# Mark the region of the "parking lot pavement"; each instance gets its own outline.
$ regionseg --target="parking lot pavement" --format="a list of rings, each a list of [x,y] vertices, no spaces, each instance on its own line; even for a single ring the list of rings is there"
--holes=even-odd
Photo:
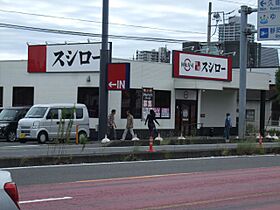
[[[22,145],[22,143],[18,142],[20,141],[10,142],[6,141],[6,139],[0,139],[0,147],[5,146],[9,146]],[[25,144],[31,145],[38,144],[37,141],[30,141]]]

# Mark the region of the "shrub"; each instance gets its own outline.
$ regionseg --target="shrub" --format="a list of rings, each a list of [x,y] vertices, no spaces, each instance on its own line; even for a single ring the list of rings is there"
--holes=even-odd
[[[227,156],[231,155],[231,152],[227,149],[226,148],[222,150],[221,155],[223,156]]]
[[[88,138],[86,136],[82,135],[80,138],[80,139],[79,143],[82,145],[82,149],[83,151],[85,147],[88,142]]]
[[[256,144],[254,142],[248,141],[243,141],[245,142],[238,143],[237,146],[237,154],[240,155],[250,155],[255,154],[256,150]]]
[[[250,123],[249,122],[246,126],[246,135],[252,136],[250,135],[255,135],[256,132],[257,134],[257,131],[254,125]]]

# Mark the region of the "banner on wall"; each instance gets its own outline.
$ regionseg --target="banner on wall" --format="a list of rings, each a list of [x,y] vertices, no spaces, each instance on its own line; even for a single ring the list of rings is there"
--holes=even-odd
[[[162,117],[161,112],[162,109],[160,108],[155,108],[152,107],[148,108],[143,108],[142,111],[143,109],[142,114],[142,118],[145,120],[147,116],[150,112],[150,110],[154,110],[155,114],[155,117],[158,118],[169,118],[169,116],[167,117]]]
[[[149,110],[153,107],[154,93],[153,88],[143,88],[142,91],[142,119],[146,119],[146,117],[149,113]]]
[[[153,88],[143,88],[142,91],[143,91],[142,94],[142,107],[149,108],[153,107],[153,99],[154,97]]]

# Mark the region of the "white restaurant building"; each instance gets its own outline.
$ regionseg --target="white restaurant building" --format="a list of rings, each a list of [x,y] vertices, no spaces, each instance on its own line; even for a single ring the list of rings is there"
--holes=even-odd
[[[239,70],[233,68],[230,80],[212,79],[207,79],[199,77],[176,77],[176,73],[174,73],[174,64],[146,62],[118,59],[112,59],[112,63],[130,63],[130,88],[122,91],[115,90],[109,91],[108,98],[108,114],[112,108],[117,110],[116,119],[117,128],[119,138],[126,125],[126,120],[125,111],[129,109],[134,116],[134,131],[141,137],[147,135],[147,126],[144,125],[143,112],[143,88],[152,88],[153,91],[152,104],[156,111],[160,125],[158,128],[163,135],[179,135],[181,131],[185,135],[190,135],[200,130],[200,135],[209,135],[209,128],[214,128],[214,135],[222,135],[226,113],[230,113],[233,121],[233,127],[236,127],[236,120],[238,113]],[[92,133],[92,138],[96,140],[96,131],[98,127],[98,107],[99,85],[99,71],[84,71],[82,70],[69,72],[41,72],[37,73],[28,71],[28,60],[19,60],[17,61],[0,61],[0,107],[22,106],[27,105],[47,103],[85,103],[88,107],[90,118],[90,126]],[[270,74],[249,72],[247,74],[247,89],[256,91],[269,90],[269,86]],[[256,121],[252,123],[259,127],[259,112],[260,102],[250,103],[250,109],[254,109],[254,112]],[[266,105],[266,118],[269,118],[270,106]],[[184,65],[179,63],[175,65]]]

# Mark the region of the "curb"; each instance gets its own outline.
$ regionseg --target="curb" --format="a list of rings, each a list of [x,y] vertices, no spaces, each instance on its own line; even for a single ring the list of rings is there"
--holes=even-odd
[[[221,156],[223,149],[216,149],[218,150],[206,151],[177,151],[169,152],[165,151],[153,152],[131,152],[119,154],[113,154],[95,155],[97,154],[89,155],[71,155],[49,156],[36,156],[30,157],[0,158],[0,168],[15,167],[35,166],[42,165],[51,165],[70,164],[89,163],[112,162],[132,161],[143,160],[157,160],[166,159],[189,158],[201,157],[216,156]]]
[[[261,147],[261,151],[260,149],[259,152],[250,152],[244,151],[240,154],[239,153],[237,148],[222,148],[224,147],[216,148],[195,150],[188,149],[167,151],[169,150],[150,152],[146,151],[128,152],[117,153],[107,154],[87,154],[79,155],[75,154],[63,155],[47,155],[39,156],[17,157],[10,157],[0,158],[0,168],[33,166],[50,165],[71,164],[90,163],[113,162],[148,160],[177,159],[184,158],[196,158],[201,157],[222,156],[241,155],[268,154],[280,154],[280,146],[276,147],[266,147],[268,148]]]

